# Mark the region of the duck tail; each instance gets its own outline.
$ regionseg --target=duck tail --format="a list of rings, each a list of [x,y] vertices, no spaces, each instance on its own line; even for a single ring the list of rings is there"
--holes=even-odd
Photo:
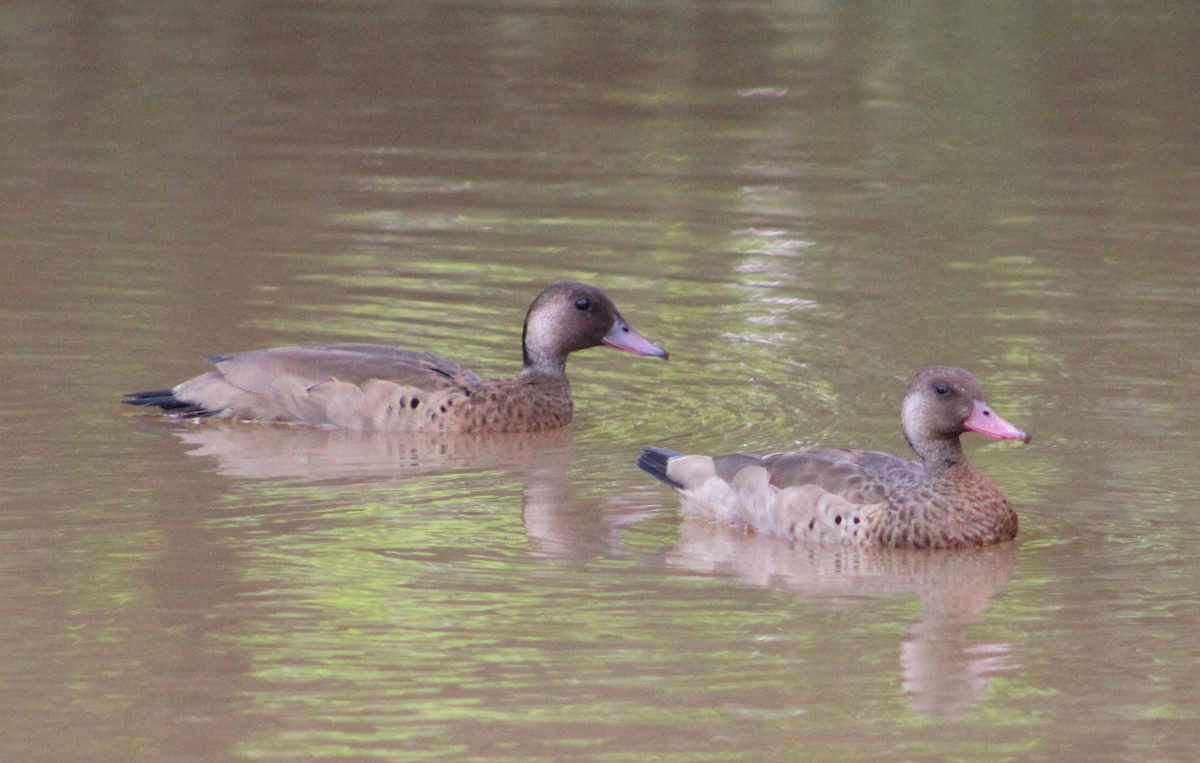
[[[126,404],[138,406],[156,406],[165,411],[169,411],[178,416],[189,418],[210,416],[216,412],[207,410],[196,404],[177,398],[171,388],[133,393],[126,393],[121,401]]]
[[[642,452],[636,462],[637,466],[657,479],[677,489],[682,489],[683,485],[667,475],[668,460],[682,454],[664,448],[654,447],[646,447]]]

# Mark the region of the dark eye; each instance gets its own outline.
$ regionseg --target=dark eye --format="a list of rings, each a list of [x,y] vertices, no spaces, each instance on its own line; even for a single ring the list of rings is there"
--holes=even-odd
[[[934,385],[935,392],[939,395],[947,395],[950,391],[950,385],[943,382],[941,382]]]
[[[590,300],[586,297],[580,297],[574,303],[576,308],[582,311],[586,311],[591,308],[591,304]]]

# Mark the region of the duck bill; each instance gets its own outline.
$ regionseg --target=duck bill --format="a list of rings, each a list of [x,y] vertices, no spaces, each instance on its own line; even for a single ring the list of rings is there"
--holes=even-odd
[[[618,318],[609,331],[601,340],[603,345],[617,349],[628,351],[638,355],[660,357],[665,360],[669,357],[668,352],[631,329],[622,319]]]
[[[998,415],[983,401],[975,400],[970,414],[963,425],[966,430],[976,432],[997,440],[1019,440],[1028,444],[1032,438],[1027,433],[1011,424]]]

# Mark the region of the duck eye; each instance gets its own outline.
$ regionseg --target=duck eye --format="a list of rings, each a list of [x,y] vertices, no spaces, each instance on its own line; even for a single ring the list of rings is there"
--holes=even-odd
[[[580,297],[574,303],[576,308],[583,311],[587,311],[591,308],[591,304],[590,300],[586,297]]]
[[[935,392],[939,395],[947,395],[950,391],[950,386],[945,383],[938,383],[934,385]]]

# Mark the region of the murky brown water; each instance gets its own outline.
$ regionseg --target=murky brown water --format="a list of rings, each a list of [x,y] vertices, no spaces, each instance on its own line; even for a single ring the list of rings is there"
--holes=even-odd
[[[0,343],[4,456],[0,461],[0,758],[17,760],[432,759],[459,760],[1187,760],[1200,742],[1200,553],[1197,293],[1200,286],[1200,8],[1078,2],[969,7],[934,3],[47,3],[17,1],[0,10]],[[602,284],[636,328],[672,350],[670,364],[595,350],[571,359],[579,416],[567,431],[447,443],[261,427],[174,425],[118,405],[120,393],[174,383],[202,370],[204,354],[289,343],[361,339],[436,350],[498,375],[518,368],[521,316],[539,287],[566,276]],[[903,451],[896,412],[904,377],[930,361],[964,365],[980,375],[999,413],[1035,434],[1031,447],[971,442],[970,451],[1019,505],[1023,535],[1016,546],[945,555],[806,550],[680,520],[674,495],[631,466],[642,444],[714,451],[839,444]]]

